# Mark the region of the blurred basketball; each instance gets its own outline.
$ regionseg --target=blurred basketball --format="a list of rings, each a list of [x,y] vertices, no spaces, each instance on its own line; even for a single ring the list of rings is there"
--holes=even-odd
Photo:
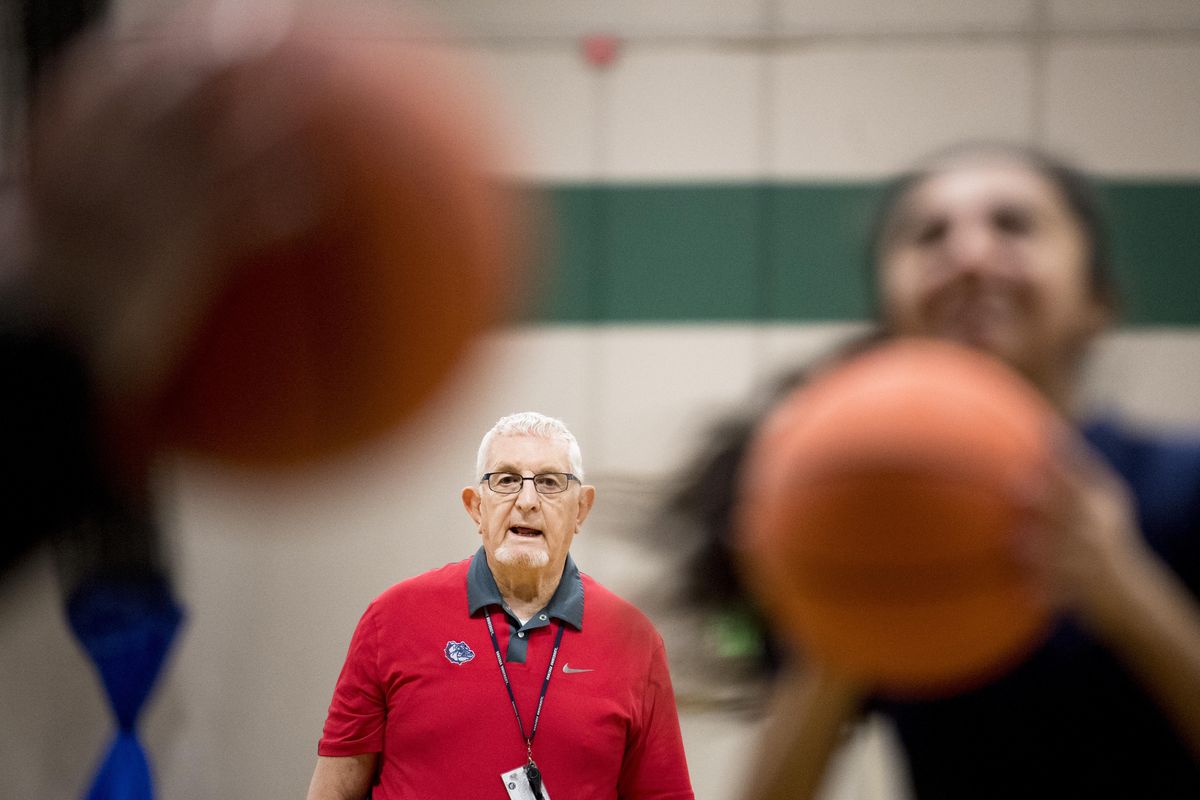
[[[889,692],[924,694],[949,691],[987,680],[1012,666],[1040,640],[1048,614],[1016,556],[1013,538],[1020,522],[1015,493],[1047,463],[1055,414],[1038,393],[1004,365],[957,345],[929,340],[897,340],[835,368],[795,392],[772,414],[752,448],[741,480],[739,542],[748,581],[783,636],[804,650]]]
[[[244,466],[284,466],[333,455],[395,428],[439,388],[480,331],[508,314],[521,269],[522,202],[500,179],[495,122],[468,72],[423,24],[378,10],[369,18],[335,8],[288,7],[285,14],[254,16],[252,4],[237,21],[215,17],[237,10],[227,4],[197,7],[124,48],[107,41],[68,63],[35,151],[35,185],[42,187],[41,216],[64,235],[108,246],[93,220],[107,221],[110,235],[157,269],[146,276],[108,275],[143,292],[145,302],[130,315],[146,319],[137,330],[120,331],[121,319],[91,339],[107,339],[136,401],[105,409],[125,443],[146,438],[149,449],[176,448]],[[102,190],[115,198],[103,208],[80,209],[78,196]],[[166,292],[176,314],[151,313]],[[98,272],[98,259],[75,256]],[[55,186],[73,182],[72,195]],[[143,360],[122,354],[148,352]]]

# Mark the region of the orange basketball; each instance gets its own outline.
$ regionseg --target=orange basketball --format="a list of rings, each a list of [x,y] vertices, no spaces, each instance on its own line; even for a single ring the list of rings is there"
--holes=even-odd
[[[742,477],[738,533],[747,579],[783,635],[802,649],[889,692],[935,694],[983,681],[1011,666],[1036,644],[1046,627],[1047,611],[1014,554],[1013,534],[1020,522],[1014,493],[1046,464],[1056,415],[1038,393],[1004,365],[960,346],[932,340],[900,340],[881,346],[826,373],[790,396],[769,419],[752,447]]]
[[[338,8],[296,7],[273,19],[227,5],[199,5],[124,48],[110,42],[94,46],[59,93],[59,121],[44,125],[39,147],[43,186],[76,180],[76,197],[93,190],[76,176],[99,164],[94,181],[120,200],[60,222],[62,203],[42,203],[43,217],[74,236],[98,214],[121,219],[109,227],[115,239],[152,242],[161,273],[136,282],[153,291],[176,291],[177,319],[152,318],[140,337],[177,337],[152,376],[132,375],[137,402],[108,410],[123,439],[147,438],[149,449],[177,448],[249,467],[290,465],[334,454],[396,427],[441,385],[478,333],[510,312],[520,271],[523,207],[513,188],[500,180],[495,120],[486,111],[486,97],[447,48],[438,48],[427,26],[377,9],[369,17]],[[114,191],[122,163],[131,187]],[[176,238],[160,247],[153,225]],[[106,246],[104,235],[85,230],[98,248]],[[244,16],[234,22],[213,17],[217,12]],[[83,170],[55,166],[74,161]]]

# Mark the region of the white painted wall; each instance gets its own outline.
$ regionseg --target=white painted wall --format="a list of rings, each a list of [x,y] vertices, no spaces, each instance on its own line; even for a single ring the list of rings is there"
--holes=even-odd
[[[662,2],[557,0],[431,0],[425,3],[460,27],[511,108],[522,153],[511,170],[541,180],[708,180],[875,177],[893,171],[940,143],[977,135],[1008,135],[1059,148],[1107,174],[1197,176],[1200,167],[1200,5],[1180,0],[1026,0],[1004,4],[981,0],[666,0]],[[316,474],[272,480],[183,463],[171,469],[165,500],[179,585],[190,619],[142,726],[163,798],[298,798],[306,790],[325,709],[353,626],[368,600],[392,582],[472,553],[477,541],[458,503],[480,436],[500,414],[532,407],[565,419],[577,433],[599,494],[597,513],[576,546],[583,569],[647,605],[671,638],[679,635],[654,590],[665,578],[642,544],[644,514],[713,416],[736,406],[775,371],[817,353],[855,326],[607,326],[514,327],[491,336],[433,407],[395,436]],[[64,628],[52,572],[37,559],[0,588],[0,797],[59,798],[80,795],[112,730],[97,682]],[[1200,329],[1120,331],[1103,342],[1088,382],[1091,399],[1151,424],[1200,424]],[[755,725],[736,715],[687,712],[683,728],[699,797],[733,798]],[[904,797],[886,729],[874,728],[843,759],[828,796],[861,800]],[[579,55],[579,36],[602,30],[627,38],[610,70],[597,73]],[[127,0],[117,9],[123,27],[168,5],[168,0]]]

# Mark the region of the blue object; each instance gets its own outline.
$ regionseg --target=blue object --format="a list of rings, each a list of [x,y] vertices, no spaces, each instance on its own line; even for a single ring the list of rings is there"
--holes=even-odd
[[[85,582],[71,595],[67,608],[69,623],[76,637],[95,665],[118,724],[118,734],[100,766],[86,796],[86,800],[152,800],[153,793],[148,761],[134,729],[142,708],[157,679],[183,618],[182,608],[175,601],[165,576],[152,576],[96,578]]]

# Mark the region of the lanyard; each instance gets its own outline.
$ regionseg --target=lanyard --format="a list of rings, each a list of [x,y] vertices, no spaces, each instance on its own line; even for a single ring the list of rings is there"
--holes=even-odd
[[[522,740],[526,743],[528,760],[532,764],[532,742],[538,726],[540,715],[563,636],[564,624],[559,620],[559,627],[542,686],[531,730],[527,737],[503,659],[490,615],[490,606],[485,614],[485,618],[501,674],[513,708],[519,728]]]

